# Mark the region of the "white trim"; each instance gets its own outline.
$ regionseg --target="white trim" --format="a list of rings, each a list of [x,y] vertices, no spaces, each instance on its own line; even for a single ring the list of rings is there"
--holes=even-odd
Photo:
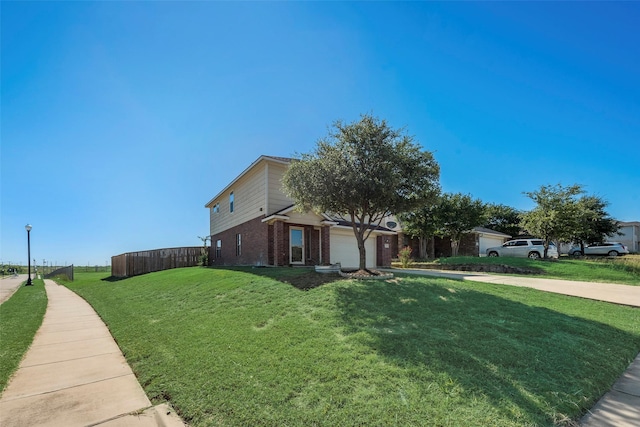
[[[371,235],[394,235],[398,234],[398,233],[394,231],[389,230],[391,231],[379,230],[373,229],[371,233]],[[331,228],[354,231],[352,230],[354,229],[350,226],[336,225]]]
[[[262,219],[261,222],[268,222],[277,220],[281,220],[285,221],[289,220],[289,217],[284,215],[271,215],[267,217]]]

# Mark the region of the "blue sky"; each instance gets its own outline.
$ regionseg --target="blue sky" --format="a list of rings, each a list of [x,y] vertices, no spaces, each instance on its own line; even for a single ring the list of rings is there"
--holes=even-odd
[[[361,113],[371,113],[408,132],[439,161],[443,191],[467,193],[486,202],[506,204],[525,211],[534,205],[523,193],[547,184],[578,185],[610,202],[609,212],[620,221],[640,221],[640,27],[640,2],[467,2],[443,3],[421,2],[1,2],[2,59],[1,146],[1,261],[26,264],[26,224],[31,222],[32,258],[60,264],[105,265],[111,256],[130,251],[202,244],[197,236],[208,235],[208,212],[203,205],[261,154],[284,156],[310,151],[334,120],[356,121]]]

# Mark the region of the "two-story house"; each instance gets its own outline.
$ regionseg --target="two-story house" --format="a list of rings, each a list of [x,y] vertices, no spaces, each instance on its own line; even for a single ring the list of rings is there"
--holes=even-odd
[[[299,212],[295,209],[294,202],[284,193],[281,180],[292,159],[262,155],[204,206],[210,210],[211,265],[265,265],[273,266],[296,265],[324,265],[340,263],[343,268],[357,268],[359,264],[359,252],[351,224],[342,218],[310,212]],[[366,243],[367,267],[390,266],[393,251],[398,248],[396,231],[382,227],[375,227]]]

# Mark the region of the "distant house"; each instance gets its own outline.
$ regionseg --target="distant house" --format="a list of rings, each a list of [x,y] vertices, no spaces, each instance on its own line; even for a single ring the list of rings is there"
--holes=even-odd
[[[463,235],[460,244],[458,256],[485,256],[485,250],[490,247],[501,245],[513,236],[483,227],[475,227]],[[452,256],[451,241],[450,237],[434,237],[434,254],[435,258]],[[417,257],[419,252],[417,239],[413,239],[408,236],[402,234],[400,229],[400,246],[411,246],[413,250],[413,256]]]
[[[458,255],[463,256],[478,256],[482,257],[486,256],[485,251],[487,248],[501,245],[513,236],[483,227],[475,227],[466,233],[461,240]],[[435,257],[452,256],[451,245],[451,240],[446,237],[442,238],[436,238],[435,245]]]
[[[262,155],[207,203],[205,207],[210,211],[211,259],[211,265],[263,265],[267,266],[324,265],[339,263],[345,268],[357,268],[359,264],[359,252],[351,224],[343,218],[325,214],[296,211],[293,200],[284,193],[281,181],[292,159]],[[386,227],[374,227],[372,234],[366,242],[367,267],[390,266],[392,254],[392,239],[396,239],[396,232]]]
[[[621,227],[619,230],[620,235],[615,235],[606,239],[607,241],[614,242],[619,242],[626,246],[630,252],[635,253],[640,253],[640,221],[635,221],[633,222],[621,222],[619,223]]]

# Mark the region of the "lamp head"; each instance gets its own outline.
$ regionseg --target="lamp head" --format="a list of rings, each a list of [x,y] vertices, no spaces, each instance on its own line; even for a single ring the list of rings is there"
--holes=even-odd
[[[31,231],[32,227],[30,224],[27,224],[25,227],[25,228],[27,232]]]

